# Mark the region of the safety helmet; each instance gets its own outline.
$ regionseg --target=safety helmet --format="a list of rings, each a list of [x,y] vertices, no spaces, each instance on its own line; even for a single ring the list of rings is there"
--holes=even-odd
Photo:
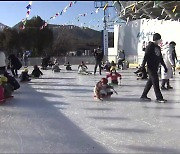
[[[3,76],[1,76],[1,82],[7,82],[8,81],[7,77]]]
[[[107,84],[108,82],[107,78],[102,78],[101,81],[103,84]]]
[[[116,71],[116,67],[115,66],[111,66],[110,71],[114,71],[112,70]]]

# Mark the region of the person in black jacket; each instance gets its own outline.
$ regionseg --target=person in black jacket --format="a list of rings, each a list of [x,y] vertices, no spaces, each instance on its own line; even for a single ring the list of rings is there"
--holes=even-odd
[[[17,57],[13,54],[11,54],[8,58],[8,59],[10,63],[10,65],[11,71],[14,77],[18,77],[18,73],[17,70],[18,70],[22,67],[22,63],[20,61],[18,57]]]
[[[96,74],[97,66],[99,66],[99,73],[101,76],[101,67],[102,63],[101,62],[103,58],[104,54],[102,50],[98,47],[99,48],[94,51],[95,62],[94,75]]]
[[[151,101],[151,99],[147,97],[147,95],[153,84],[155,94],[156,96],[156,101],[160,103],[164,103],[168,100],[163,99],[163,97],[160,90],[159,86],[158,69],[160,62],[163,67],[164,67],[166,73],[168,71],[166,66],[163,60],[160,47],[157,45],[160,44],[162,40],[161,41],[161,36],[159,33],[155,33],[153,36],[153,42],[150,42],[147,47],[146,46],[144,58],[142,63],[141,68],[144,68],[146,63],[147,63],[147,69],[149,77],[148,81],[147,82],[143,92],[140,99],[143,101]]]
[[[174,76],[175,75],[176,61],[178,61],[176,52],[175,48],[176,44],[174,41],[172,41],[168,44],[171,45],[173,49],[172,53],[172,57],[174,64],[173,71]]]
[[[32,77],[37,78],[38,78],[42,75],[44,74],[42,73],[37,65],[34,65],[34,68],[31,74]]]

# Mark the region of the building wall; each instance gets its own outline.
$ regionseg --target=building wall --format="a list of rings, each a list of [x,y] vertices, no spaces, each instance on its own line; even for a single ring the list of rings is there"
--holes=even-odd
[[[126,26],[126,24],[124,24],[120,26],[120,24],[114,25],[114,51],[117,56],[118,50],[123,50],[125,51],[126,59],[132,62],[132,63],[137,62],[137,55],[138,48],[137,44],[138,44],[137,34],[139,33],[140,29],[140,20],[136,20],[138,21],[129,22]]]
[[[152,37],[155,32],[160,33],[162,37],[163,43],[162,45],[166,43],[166,42],[175,41],[177,45],[176,46],[176,52],[179,60],[180,58],[180,41],[179,37],[180,33],[180,22],[176,21],[165,21],[153,19],[154,20],[140,19],[142,20],[138,20],[130,22],[127,25],[125,24],[121,26],[119,25],[114,25],[114,49],[117,55],[118,48],[119,50],[124,49],[127,57],[133,57],[134,55],[134,63],[136,62],[140,64],[141,64],[144,55],[144,51],[142,51],[143,44],[144,40],[146,45],[147,45],[149,41],[152,41]]]

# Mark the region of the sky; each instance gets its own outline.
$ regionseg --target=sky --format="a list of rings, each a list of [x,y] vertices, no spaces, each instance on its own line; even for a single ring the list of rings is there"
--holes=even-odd
[[[81,26],[83,25],[87,27],[90,26],[90,28],[98,30],[103,30],[103,21],[104,13],[103,8],[100,8],[98,13],[90,14],[91,12],[96,10],[97,8],[94,7],[94,1],[78,1],[69,8],[68,8],[66,12],[61,15],[58,16],[54,19],[49,20],[51,16],[54,16],[57,12],[61,12],[67,5],[74,1],[32,1],[31,10],[28,19],[30,19],[34,16],[40,16],[43,20],[47,21],[48,19],[50,24],[70,24],[74,25]],[[4,24],[10,27],[12,27],[26,17],[27,8],[26,8],[30,1],[0,1],[0,23]],[[107,9],[110,16],[110,19],[116,15],[115,8],[111,7]],[[84,17],[80,17],[78,22],[76,18],[80,15],[78,14],[85,14],[83,13],[87,13],[89,14]],[[112,31],[113,26],[112,25],[110,30],[108,31]],[[109,4],[112,5],[112,1],[109,1]],[[100,4],[99,2],[98,5]]]

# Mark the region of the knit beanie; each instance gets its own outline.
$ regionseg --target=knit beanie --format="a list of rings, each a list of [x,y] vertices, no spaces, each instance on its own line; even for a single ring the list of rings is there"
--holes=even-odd
[[[173,41],[172,41],[168,44],[171,45],[175,45],[177,44]]]
[[[155,33],[153,36],[153,41],[156,41],[161,39],[161,35],[159,33]]]

